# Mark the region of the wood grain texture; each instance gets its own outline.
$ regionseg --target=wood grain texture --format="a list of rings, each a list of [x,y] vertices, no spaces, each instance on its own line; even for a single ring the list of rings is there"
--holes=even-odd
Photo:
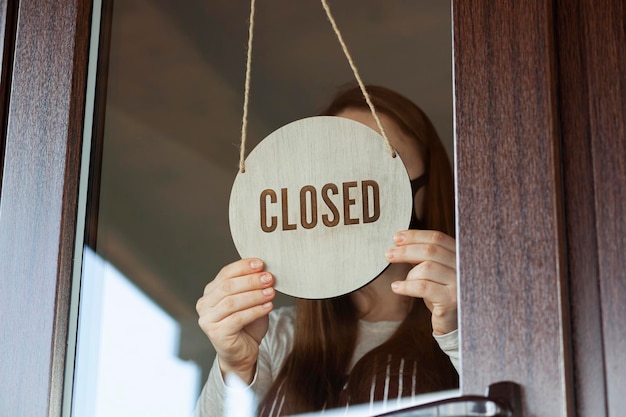
[[[384,255],[393,243],[392,239],[395,232],[408,228],[413,204],[409,177],[400,157],[393,158],[386,148],[382,137],[364,124],[342,117],[320,116],[301,119],[283,126],[264,139],[246,158],[246,171],[237,175],[233,185],[229,206],[229,220],[234,243],[242,258],[257,257],[264,260],[266,268],[276,279],[275,290],[297,297],[316,299],[340,296],[364,286],[381,273],[389,264]]]
[[[626,407],[626,334],[624,326],[626,322],[626,208],[626,61],[625,11],[626,5],[623,1],[604,1],[604,8],[595,3],[586,2],[584,12],[591,18],[587,23],[586,32],[596,34],[587,40],[586,47],[589,52],[589,61],[595,63],[589,69],[589,87],[594,93],[590,103],[591,130],[593,134],[592,147],[594,170],[597,241],[600,256],[599,263],[604,339],[608,414],[612,416],[623,414]]]
[[[7,37],[6,38],[7,32],[6,34],[7,24],[7,15],[9,14],[8,10],[9,6],[9,0],[0,0],[0,59],[0,63],[2,66],[5,61],[4,53],[5,49],[4,45]],[[5,88],[3,85],[1,88]]]
[[[7,30],[8,0],[0,0],[0,104],[0,162],[0,199],[2,192],[2,177],[5,151],[6,131],[6,115],[9,101],[8,98],[7,93],[10,82],[6,75],[7,60],[5,54],[7,51],[6,42],[7,36]]]
[[[575,370],[577,415],[590,417],[621,415],[626,407],[626,341],[623,324],[626,320],[626,258],[626,217],[625,213],[626,197],[626,59],[624,27],[625,23],[624,2],[617,0],[579,1],[557,2],[559,9],[558,19],[560,106],[563,149],[568,250]]]
[[[2,103],[0,107],[0,197],[2,192],[2,181],[6,136],[7,118],[9,97],[12,75],[12,69],[15,35],[15,26],[17,22],[17,2],[9,0],[0,0],[0,102]]]
[[[19,24],[16,30],[14,71],[9,111],[0,223],[0,292],[3,297],[0,310],[3,320],[1,330],[3,368],[0,389],[2,411],[5,415],[18,416],[60,415],[75,226],[75,219],[83,117],[90,5],[88,1],[26,0],[19,2]]]
[[[595,219],[593,161],[587,103],[590,95],[586,79],[586,54],[584,50],[584,34],[582,30],[585,17],[581,15],[581,5],[568,2],[568,7],[559,7],[563,2],[557,2],[557,41],[559,45],[559,105],[561,124],[566,222],[568,257],[568,269],[572,318],[572,340],[574,359],[574,374],[576,389],[576,409],[579,416],[606,416],[606,385],[604,375],[604,352],[602,340],[602,320],[597,233]]]
[[[568,326],[564,262],[559,154],[554,74],[553,14],[551,1],[531,2],[453,1],[455,75],[457,195],[462,365],[462,389],[464,393],[481,393],[491,383],[503,380],[512,380],[523,385],[524,416],[548,417],[572,415],[570,374],[571,360],[567,350]]]

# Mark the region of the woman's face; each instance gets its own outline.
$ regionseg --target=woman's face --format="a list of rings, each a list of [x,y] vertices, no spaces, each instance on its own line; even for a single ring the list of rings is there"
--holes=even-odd
[[[419,148],[415,139],[407,135],[393,119],[384,114],[379,113],[378,116],[392,146],[397,152],[401,158],[406,168],[410,179],[414,179],[425,173],[425,164]],[[362,109],[352,108],[348,108],[338,113],[337,116],[347,118],[361,123],[380,133],[380,132],[371,111]],[[417,217],[422,218],[424,195],[424,190],[422,187],[415,196],[414,205]]]

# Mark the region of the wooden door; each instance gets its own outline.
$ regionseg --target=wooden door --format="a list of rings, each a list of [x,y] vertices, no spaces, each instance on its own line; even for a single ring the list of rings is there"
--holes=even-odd
[[[0,415],[15,416],[60,416],[64,380],[68,321],[76,224],[76,213],[82,137],[91,2],[76,0],[19,0],[17,14],[12,14],[5,27],[14,27],[15,41],[11,84],[2,87],[10,90],[10,96],[2,103],[8,110],[5,154],[0,205],[0,313],[2,320],[0,336]]]
[[[464,392],[478,393],[494,381],[511,380],[522,384],[527,416],[572,416],[570,374],[572,366],[568,345],[569,338],[564,240],[559,151],[559,140],[553,33],[553,2],[458,2],[454,4],[455,39],[454,44],[455,64],[458,231],[462,345],[462,388]]]
[[[575,406],[578,416],[622,416],[626,407],[626,307],[626,38],[626,5],[622,0],[578,1],[556,1],[560,12],[555,23],[558,47],[559,77],[558,81],[560,125],[566,226],[568,270],[572,331],[571,339],[574,365]]]
[[[626,322],[625,203],[624,189],[626,185],[625,90],[624,2],[606,1],[474,2],[454,1],[454,57],[455,73],[458,229],[461,297],[462,362],[462,390],[467,393],[480,393],[487,384],[500,380],[513,380],[523,385],[524,416],[617,416],[623,412],[626,388],[624,367],[626,331],[621,323]]]

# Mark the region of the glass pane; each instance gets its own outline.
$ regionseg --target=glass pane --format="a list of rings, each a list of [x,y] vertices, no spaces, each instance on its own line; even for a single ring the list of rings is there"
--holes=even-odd
[[[86,238],[82,276],[76,372],[72,416],[190,416],[216,354],[198,324],[195,306],[205,287],[224,265],[238,259],[228,228],[228,198],[238,165],[249,10],[248,2],[196,0],[180,2],[164,0],[117,0],[112,7],[109,65],[97,76],[107,83],[102,140],[101,168],[90,191],[90,211],[86,216],[98,222]],[[450,4],[439,0],[420,1],[392,0],[379,1],[345,0],[330,5],[359,71],[367,83],[388,86],[418,103],[431,118],[451,157],[453,148]],[[269,133],[294,120],[318,114],[340,86],[355,80],[319,1],[276,0],[257,3],[248,134],[250,150]],[[279,294],[275,306],[293,304],[293,299]]]

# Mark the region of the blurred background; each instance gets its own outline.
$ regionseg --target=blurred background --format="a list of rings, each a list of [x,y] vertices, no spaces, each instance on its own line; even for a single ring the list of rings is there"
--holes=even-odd
[[[117,0],[113,6],[110,53],[107,81],[105,117],[99,194],[89,197],[100,202],[88,215],[99,218],[84,259],[74,415],[119,416],[188,415],[215,357],[210,342],[198,327],[195,305],[204,288],[222,266],[239,258],[231,239],[228,223],[228,198],[238,165],[249,10],[249,1],[217,0]],[[387,86],[408,96],[429,115],[453,158],[451,3],[439,0],[335,0],[329,4],[364,82]],[[257,0],[247,152],[271,132],[292,121],[317,114],[340,87],[355,80],[319,1],[311,0]],[[281,295],[276,304],[290,304],[290,298]]]

